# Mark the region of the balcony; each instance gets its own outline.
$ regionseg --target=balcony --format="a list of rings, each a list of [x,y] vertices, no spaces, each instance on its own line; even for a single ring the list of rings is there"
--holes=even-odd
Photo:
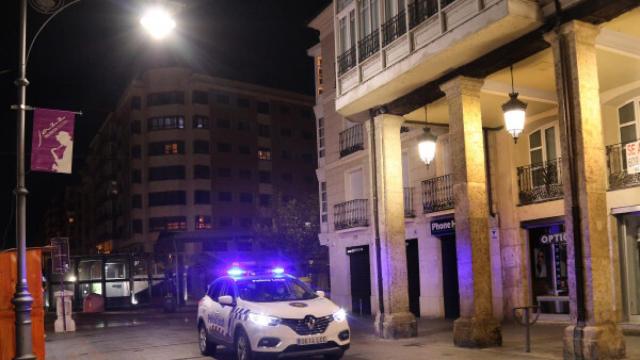
[[[626,156],[625,144],[617,144],[606,146],[608,176],[609,190],[615,190],[632,187],[640,186],[640,173],[630,174],[628,173]]]
[[[376,29],[371,33],[358,42],[358,46],[359,60],[361,62],[365,60],[374,54],[378,52],[380,48],[379,35],[379,31]]]
[[[359,227],[367,227],[369,224],[368,215],[369,217],[368,204],[368,199],[357,199],[334,205],[334,224],[335,230],[341,230]]]
[[[518,167],[517,170],[520,205],[525,205],[559,199],[563,197],[562,170],[562,165],[561,158],[550,161]]]
[[[429,213],[446,210],[453,209],[454,207],[453,187],[452,176],[449,174],[446,175],[422,181],[423,213]]]
[[[339,144],[340,156],[341,158],[356,152],[364,149],[363,124],[357,124],[343,131],[339,135]]]
[[[415,213],[413,205],[413,198],[414,200],[413,191],[413,187],[405,187],[403,192],[404,208],[404,214],[405,218],[413,218],[415,217]]]
[[[350,116],[382,104],[389,103],[448,73],[453,69],[463,66],[492,51],[517,39],[542,25],[542,18],[539,4],[533,0],[411,0],[406,8],[379,26],[381,48],[377,49],[373,37],[379,37],[372,32],[369,47],[359,43],[358,56],[347,52],[337,57],[338,67],[336,109],[342,116]]]

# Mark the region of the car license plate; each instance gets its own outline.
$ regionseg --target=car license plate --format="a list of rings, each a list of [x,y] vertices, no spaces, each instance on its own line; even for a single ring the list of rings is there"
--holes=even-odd
[[[309,345],[326,343],[328,341],[327,340],[326,336],[319,336],[317,337],[312,337],[298,338],[297,340],[297,344],[300,345]]]

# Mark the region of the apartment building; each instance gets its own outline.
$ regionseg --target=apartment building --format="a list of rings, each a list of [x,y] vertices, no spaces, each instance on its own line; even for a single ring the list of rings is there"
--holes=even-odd
[[[190,254],[230,252],[236,254],[250,253],[261,249],[254,232],[257,224],[271,225],[273,208],[280,203],[315,192],[314,170],[316,166],[314,124],[311,97],[285,91],[198,74],[188,69],[175,67],[149,70],[131,83],[91,144],[82,184],[91,224],[85,235],[86,253],[152,253],[157,250],[158,237],[180,238],[178,251]]]
[[[587,324],[581,347],[574,346],[572,324],[565,334],[565,355],[585,351],[587,358],[595,358],[594,349],[618,359],[625,353],[619,323],[636,324],[640,321],[640,182],[635,158],[629,153],[640,138],[640,10],[637,2],[498,0],[336,0],[309,24],[319,32],[319,43],[307,52],[314,58],[317,88],[315,109],[318,138],[318,175],[322,228],[318,238],[330,251],[332,298],[351,312],[377,315],[377,329],[384,338],[415,335],[415,317],[455,319],[453,338],[456,345],[474,347],[495,346],[501,343],[499,320],[511,316],[514,307],[537,305],[543,321]],[[524,128],[505,124],[503,106],[514,92],[527,104]],[[426,166],[419,156],[418,144],[424,141],[424,127],[437,137],[434,159]],[[574,233],[582,246],[575,262]],[[591,349],[586,343],[598,341]]]

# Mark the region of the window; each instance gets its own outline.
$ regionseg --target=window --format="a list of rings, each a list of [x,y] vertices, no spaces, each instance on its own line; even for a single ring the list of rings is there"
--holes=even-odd
[[[238,152],[241,154],[249,154],[251,153],[250,146],[246,145],[239,145],[238,148]]]
[[[379,27],[379,7],[378,0],[364,0],[358,3],[360,18],[359,31],[360,29],[360,35],[359,37],[361,40],[369,35],[374,31],[377,31]]]
[[[208,92],[204,91],[196,90],[194,90],[192,94],[192,103],[195,104],[204,104],[204,105],[208,104]]]
[[[348,51],[355,47],[356,43],[355,9],[352,8],[339,15],[338,24],[338,54],[343,54]]]
[[[198,230],[204,230],[211,229],[212,227],[211,216],[197,215],[195,218],[195,229]]]
[[[229,104],[229,96],[224,94],[217,94],[216,97],[216,102],[219,104]]]
[[[317,138],[318,154],[318,158],[323,158],[325,155],[325,137],[324,118],[319,118],[317,122]]]
[[[316,72],[315,76],[316,82],[316,88],[317,94],[318,96],[323,94],[324,90],[323,80],[324,80],[323,76],[322,63],[322,56],[316,56],[315,61],[315,70]]]
[[[152,192],[148,194],[148,202],[150,207],[157,206],[182,205],[186,205],[186,195],[185,191],[168,191],[164,192]]]
[[[140,134],[141,132],[141,121],[139,120],[133,120],[130,125],[130,130],[132,134]]]
[[[184,129],[184,116],[173,115],[175,116],[152,117],[147,120],[147,130],[150,131],[162,130],[173,129]]]
[[[252,178],[252,174],[251,170],[245,169],[241,169],[238,173],[239,177],[244,180],[249,180]]]
[[[270,137],[270,126],[265,124],[259,124],[258,129],[258,135],[264,137]]]
[[[229,168],[219,168],[218,167],[217,172],[218,177],[231,177],[231,169]]]
[[[162,92],[149,94],[147,97],[147,106],[152,106],[174,104],[184,104],[184,92],[176,91],[170,92]]]
[[[137,184],[141,183],[141,171],[136,169],[133,169],[131,173],[131,182],[135,184]]]
[[[141,97],[137,96],[135,96],[131,98],[131,109],[136,110],[137,110],[141,109]]]
[[[219,192],[218,195],[218,201],[223,202],[231,202],[232,200],[232,193],[230,192]]]
[[[131,157],[134,159],[140,159],[141,157],[141,146],[139,145],[133,145],[131,148]]]
[[[291,157],[291,153],[287,150],[282,150],[281,153],[281,158],[284,159],[290,159]]]
[[[535,131],[529,134],[529,147],[531,170],[531,175],[533,186],[541,186],[547,184],[557,183],[558,179],[558,167],[556,163],[548,163],[557,160],[557,145],[556,127],[553,125]]]
[[[265,160],[270,161],[271,159],[271,150],[266,148],[261,148],[259,149],[258,150],[258,159],[261,160]]]
[[[182,216],[176,216],[172,217],[158,217],[149,219],[149,231],[153,232],[162,231],[179,231],[186,230],[186,217]]]
[[[267,171],[259,171],[259,179],[260,183],[264,183],[269,184],[271,183],[271,172]]]
[[[263,207],[269,207],[271,206],[272,196],[268,194],[260,194],[259,197],[259,205]]]
[[[210,179],[210,168],[209,166],[201,165],[195,165],[194,168],[194,179]]]
[[[281,176],[281,177],[284,182],[291,183],[293,179],[293,178],[291,173],[283,173]]]
[[[149,171],[148,175],[149,181],[177,180],[181,179],[185,179],[185,166],[166,166],[164,167],[151,167],[147,170]]]
[[[155,142],[149,143],[148,151],[148,155],[152,156],[163,155],[184,154],[184,141],[174,141],[172,142]]]
[[[320,207],[321,221],[322,223],[326,223],[328,218],[328,212],[327,191],[327,185],[325,181],[324,181],[320,183]]]
[[[138,209],[142,208],[142,196],[139,194],[133,194],[131,200],[131,207],[134,209]]]
[[[252,203],[253,201],[253,194],[249,193],[240,193],[239,200],[243,203]]]
[[[224,119],[219,118],[218,120],[217,118],[217,127],[220,128],[229,129],[231,126],[229,119]]]
[[[291,137],[292,135],[292,129],[290,128],[281,128],[280,131],[281,136],[286,137]]]
[[[217,147],[218,152],[225,153],[231,152],[231,144],[227,143],[219,143],[218,142]]]
[[[405,0],[389,0],[384,2],[386,19],[387,20],[403,12],[405,8]]]
[[[634,141],[638,138],[638,126],[636,110],[636,101],[632,101],[624,105],[618,109],[618,121],[619,126],[620,142],[624,144]]]
[[[241,108],[248,108],[250,107],[250,103],[249,99],[245,98],[238,98],[237,101],[237,106]]]
[[[131,223],[132,232],[135,234],[139,234],[143,233],[142,222],[142,220],[138,219],[134,219]]]
[[[221,217],[220,219],[219,217],[218,223],[220,228],[227,228],[231,226],[232,226],[233,220],[232,222],[232,218],[228,217]]]
[[[194,148],[193,152],[195,153],[193,154],[209,154],[210,152],[209,147],[209,143],[208,141],[200,140],[195,140],[193,144]]]
[[[257,104],[257,111],[259,114],[263,114],[267,115],[270,114],[270,106],[268,102],[264,102],[260,101]]]
[[[241,218],[240,221],[240,226],[245,229],[248,229],[252,227],[252,224],[253,222],[251,218]]]
[[[194,115],[192,121],[192,127],[195,129],[208,129],[209,127],[209,118],[206,116],[198,115]]]
[[[194,193],[194,204],[210,204],[211,200],[210,197],[210,191],[206,190],[196,190]]]

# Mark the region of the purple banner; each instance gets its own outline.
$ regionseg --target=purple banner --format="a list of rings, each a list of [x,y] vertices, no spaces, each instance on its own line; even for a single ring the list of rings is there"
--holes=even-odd
[[[73,144],[75,115],[71,112],[47,109],[36,109],[34,112],[34,121],[32,141],[31,164],[31,170],[44,172],[63,173],[69,174],[72,172]]]

